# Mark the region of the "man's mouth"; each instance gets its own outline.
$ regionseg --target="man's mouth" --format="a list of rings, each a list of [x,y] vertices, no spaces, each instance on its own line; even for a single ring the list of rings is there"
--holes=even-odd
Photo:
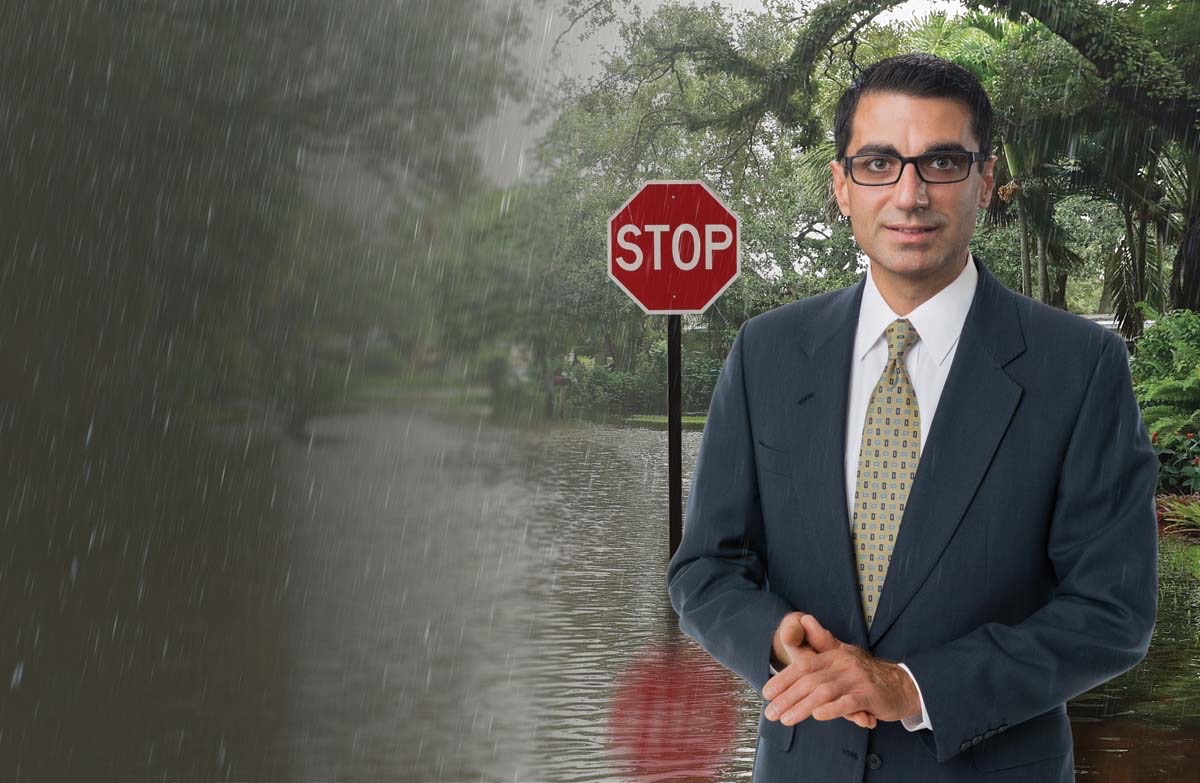
[[[929,233],[937,229],[936,227],[918,226],[909,227],[905,226],[887,226],[888,229],[907,235],[917,235]]]
[[[920,226],[887,226],[887,229],[892,232],[895,241],[905,244],[924,244],[936,232],[938,227]]]

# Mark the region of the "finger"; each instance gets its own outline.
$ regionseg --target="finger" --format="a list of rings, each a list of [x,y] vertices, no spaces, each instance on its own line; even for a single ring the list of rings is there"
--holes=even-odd
[[[802,648],[793,655],[792,663],[787,666],[780,672],[771,676],[764,685],[763,697],[768,700],[773,699],[784,692],[801,678],[811,673],[819,668],[820,662],[816,660],[818,654],[809,648]]]
[[[806,631],[805,635],[811,647],[819,652],[825,652],[835,648],[841,643],[833,634],[822,626],[814,615],[807,615],[800,621]]]
[[[858,711],[842,717],[863,728],[873,728],[871,722],[872,716],[867,711]]]
[[[803,700],[811,695],[813,691],[834,677],[834,673],[823,669],[798,676],[785,689],[772,691],[775,695],[766,707],[765,714],[768,719],[777,720]],[[787,669],[799,668],[798,664],[794,664]]]
[[[839,699],[845,694],[846,689],[834,680],[830,680],[818,685],[806,696],[780,713],[780,721],[785,725],[793,725],[812,717],[813,710],[821,706]]]
[[[807,697],[818,687],[844,674],[844,668],[838,665],[839,653],[818,653],[806,647],[786,670],[775,677],[783,677],[768,690],[764,687],[765,694],[769,694],[768,699],[774,703],[776,716],[781,714]],[[848,685],[845,690],[851,690]]]
[[[859,711],[843,717],[849,720],[864,728],[871,729],[875,728],[877,721],[876,717],[872,714],[866,711]]]
[[[865,713],[868,706],[862,696],[856,693],[847,693],[833,701],[819,705],[812,710],[812,718],[819,720],[830,720],[840,717],[845,717],[860,713]]]

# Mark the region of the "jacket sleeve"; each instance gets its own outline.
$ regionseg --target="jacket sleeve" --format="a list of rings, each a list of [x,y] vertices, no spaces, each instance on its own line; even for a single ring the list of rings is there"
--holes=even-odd
[[[1149,441],[1133,391],[1126,350],[1117,336],[1106,333],[1064,456],[1047,541],[1047,552],[1056,573],[1057,587],[1051,599],[1019,624],[987,623],[946,644],[905,656],[905,662],[920,683],[933,728],[933,744],[938,761],[944,761],[980,741],[981,733],[999,731],[1042,714],[1134,667],[1146,655],[1157,613],[1157,531],[1154,499],[1159,462]]]
[[[679,618],[679,627],[717,660],[752,686],[759,695],[769,676],[772,637],[782,618],[793,610],[783,598],[765,589],[766,573],[765,541],[746,391],[745,347],[749,321],[739,331],[717,381],[708,412],[686,508],[681,544],[667,566],[667,586],[671,602]]]

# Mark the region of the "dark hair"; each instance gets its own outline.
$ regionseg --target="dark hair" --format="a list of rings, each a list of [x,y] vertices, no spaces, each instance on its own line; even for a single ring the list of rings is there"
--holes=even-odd
[[[834,130],[838,162],[845,157],[852,132],[851,123],[861,96],[868,93],[893,92],[916,97],[951,98],[966,106],[972,115],[972,130],[979,141],[981,151],[987,155],[991,147],[992,111],[990,101],[979,80],[967,69],[942,58],[925,53],[908,53],[880,60],[865,68],[842,94],[835,109]],[[981,174],[987,159],[978,163]]]

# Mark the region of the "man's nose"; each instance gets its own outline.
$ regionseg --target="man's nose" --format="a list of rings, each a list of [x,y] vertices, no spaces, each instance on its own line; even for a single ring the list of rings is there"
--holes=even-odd
[[[903,166],[900,179],[894,186],[896,190],[894,195],[897,207],[908,210],[929,206],[928,198],[926,190],[926,184],[919,176],[916,162],[909,162]]]

